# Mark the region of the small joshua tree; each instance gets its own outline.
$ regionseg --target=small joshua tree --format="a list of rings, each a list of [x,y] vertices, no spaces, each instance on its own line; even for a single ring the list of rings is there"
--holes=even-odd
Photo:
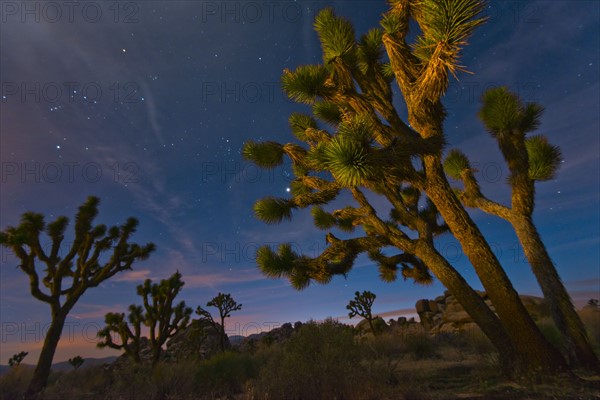
[[[9,359],[8,363],[11,368],[18,367],[23,360],[28,354],[28,352],[22,351],[19,353],[15,354]]]
[[[377,333],[374,326],[373,322],[374,318],[372,314],[372,306],[376,298],[375,294],[369,291],[364,291],[361,293],[356,290],[354,299],[350,301],[346,308],[349,312],[349,318],[352,318],[357,315],[366,319],[373,334],[376,335]]]
[[[50,304],[52,321],[46,334],[38,362],[25,395],[25,399],[34,398],[46,386],[55,352],[68,314],[88,288],[96,287],[119,272],[130,270],[134,262],[147,259],[156,246],[151,243],[142,246],[129,242],[131,236],[136,230],[138,222],[135,218],[130,218],[122,225],[108,228],[104,225],[93,226],[93,222],[98,213],[99,198],[91,196],[79,208],[75,217],[74,238],[68,246],[64,243],[65,234],[69,221],[67,217],[62,216],[47,225],[42,214],[31,212],[24,213],[18,226],[10,226],[0,233],[0,244],[10,249],[20,261],[18,267],[28,276],[31,295],[38,300]],[[44,233],[52,242],[48,250],[41,245]],[[60,254],[62,249],[66,249],[65,254]]]
[[[220,324],[215,321],[209,311],[205,310],[201,306],[197,306],[196,313],[201,316],[201,320],[208,321],[219,333],[221,351],[225,351],[225,318],[230,317],[231,312],[241,310],[243,304],[238,304],[231,296],[230,294],[224,294],[219,292],[212,300],[207,303],[207,307],[215,307],[219,310]]]
[[[71,365],[76,370],[84,363],[84,359],[80,356],[76,356],[74,357],[69,359],[68,361]]]
[[[170,278],[161,280],[159,284],[153,283],[149,278],[141,285],[137,285],[137,292],[143,299],[143,306],[130,305],[129,309],[128,324],[123,313],[108,313],[105,317],[106,327],[98,333],[98,337],[104,340],[96,345],[101,348],[108,347],[124,351],[134,362],[141,363],[140,353],[142,340],[141,333],[142,324],[149,328],[149,341],[152,352],[152,364],[156,364],[160,358],[163,345],[173,336],[188,325],[192,311],[183,301],[173,307],[173,301],[184,285],[180,273],[176,272]],[[112,339],[112,333],[119,335],[121,343],[117,344]],[[129,327],[130,323],[134,330]]]

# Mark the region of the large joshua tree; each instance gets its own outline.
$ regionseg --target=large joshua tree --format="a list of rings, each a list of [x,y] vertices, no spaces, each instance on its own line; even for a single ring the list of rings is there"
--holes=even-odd
[[[424,262],[442,282],[453,279],[457,298],[465,286],[463,278],[429,247],[431,239],[436,232],[420,213],[410,213],[402,194],[406,190],[425,194],[429,201],[429,214],[439,213],[470,259],[502,322],[501,335],[506,334],[518,358],[521,367],[533,373],[549,373],[568,368],[561,354],[549,344],[534,323],[490,247],[447,181],[442,165],[444,108],[441,101],[448,84],[449,75],[459,70],[458,62],[461,46],[483,20],[478,17],[484,2],[473,0],[434,0],[414,1],[391,1],[391,8],[382,19],[383,31],[374,29],[356,41],[352,25],[326,9],[317,16],[315,26],[323,48],[323,65],[300,66],[293,72],[285,70],[281,82],[289,97],[298,102],[312,105],[313,115],[333,126],[334,134],[321,129],[311,116],[295,114],[290,118],[293,132],[308,148],[296,144],[246,143],[244,156],[265,168],[279,165],[283,153],[290,157],[297,179],[292,183],[292,199],[265,198],[254,205],[257,216],[267,222],[276,222],[291,217],[291,209],[328,203],[333,200],[341,189],[348,189],[360,207],[337,210],[332,216],[339,226],[362,226],[368,236],[349,242],[328,236],[331,246],[314,261],[293,253],[289,247],[282,246],[277,253],[265,248],[259,249],[258,260],[265,273],[277,276],[287,276],[300,287],[312,279],[325,282],[336,272],[345,273],[357,253],[365,251],[375,256],[382,247],[394,246]],[[395,208],[394,223],[381,220],[360,187],[385,196]],[[409,126],[401,120],[392,103],[391,83],[395,78],[407,106]],[[406,42],[410,20],[420,26],[420,33],[411,45]],[[416,228],[419,240],[411,239],[399,229],[399,225]],[[383,61],[382,43],[390,63]],[[485,323],[480,323],[482,329],[491,331]]]
[[[523,103],[518,96],[510,92],[504,87],[487,90],[483,97],[483,105],[479,115],[487,129],[497,142],[510,172],[509,183],[512,191],[511,206],[505,206],[488,198],[482,193],[466,155],[456,149],[450,151],[444,163],[444,167],[448,175],[463,182],[464,187],[459,196],[465,205],[478,208],[488,213],[504,219],[512,224],[526,256],[546,299],[557,327],[564,336],[569,357],[572,362],[596,370],[600,367],[596,356],[588,340],[584,326],[580,319],[540,236],[533,221],[533,214],[535,202],[535,182],[553,179],[560,164],[561,156],[559,148],[550,144],[544,135],[526,136],[539,127],[543,108],[535,103]]]
[[[68,245],[63,243],[69,220],[65,217],[60,217],[47,225],[42,214],[28,212],[22,215],[20,225],[16,227],[8,226],[0,235],[0,244],[11,249],[20,261],[19,267],[29,278],[31,296],[50,305],[52,321],[46,334],[38,362],[24,398],[34,398],[46,385],[54,355],[67,315],[88,288],[95,287],[119,272],[129,270],[135,261],[147,259],[155,247],[152,243],[143,246],[129,243],[130,236],[136,231],[138,221],[134,218],[130,218],[122,225],[108,228],[104,225],[92,226],[98,211],[99,198],[90,196],[84,204],[80,206],[76,215],[73,241]],[[47,250],[42,244],[43,232],[52,242]]]
[[[163,279],[157,284],[146,278],[143,284],[137,286],[137,293],[143,298],[143,306],[130,305],[129,309],[128,324],[123,313],[108,313],[105,317],[106,327],[98,332],[98,337],[104,340],[96,345],[101,348],[108,347],[124,351],[127,356],[137,363],[141,363],[140,353],[142,349],[142,338],[141,334],[142,326],[146,326],[149,331],[149,344],[152,354],[152,364],[155,365],[160,359],[163,345],[178,332],[187,327],[193,309],[186,307],[184,300],[173,306],[174,300],[184,285],[180,273],[177,272],[167,279]],[[113,334],[119,335],[120,343],[114,343]]]

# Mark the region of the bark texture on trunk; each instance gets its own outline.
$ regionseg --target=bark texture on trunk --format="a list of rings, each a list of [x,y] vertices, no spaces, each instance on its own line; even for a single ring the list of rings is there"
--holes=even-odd
[[[50,374],[53,358],[60,338],[68,312],[59,311],[58,313],[54,314],[52,322],[45,337],[43,345],[37,365],[34,371],[32,379],[25,393],[24,398],[26,400],[34,400],[38,398],[39,393],[43,390],[47,383]]]
[[[572,301],[560,278],[531,218],[526,216],[512,218],[513,226],[534,274],[541,288],[557,327],[564,337],[566,342],[566,349],[571,361],[584,367],[598,371],[600,367],[598,359],[591,346],[587,337],[585,328],[573,305]]]
[[[450,263],[433,248],[430,244],[420,241],[415,248],[415,253],[428,267],[431,271],[458,301],[490,340],[498,351],[503,369],[506,374],[510,375],[519,370],[520,361],[513,344],[495,313],[490,309],[482,298],[466,281]]]
[[[523,362],[523,367],[533,372],[552,373],[562,370],[569,370],[563,357],[544,337],[527,311],[509,279],[487,242],[452,190],[443,172],[440,157],[435,156],[424,156],[424,165],[427,178],[426,193],[434,203],[455,237],[461,244],[463,250],[472,264],[496,310],[499,317]]]

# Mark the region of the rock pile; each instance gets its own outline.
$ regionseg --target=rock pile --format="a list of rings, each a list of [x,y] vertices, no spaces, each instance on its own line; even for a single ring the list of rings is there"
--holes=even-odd
[[[415,307],[420,319],[421,324],[425,330],[433,333],[440,332],[453,332],[466,331],[478,328],[472,319],[456,299],[456,298],[447,291],[443,295],[437,297],[433,300],[424,299],[417,301]],[[543,298],[522,295],[521,298],[525,306],[535,320],[550,316],[550,312]],[[478,291],[478,293],[484,300],[487,305],[494,311],[494,307],[485,292]]]

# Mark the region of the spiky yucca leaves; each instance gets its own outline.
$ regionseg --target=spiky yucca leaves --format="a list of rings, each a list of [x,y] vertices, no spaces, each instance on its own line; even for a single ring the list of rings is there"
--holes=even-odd
[[[498,87],[486,91],[483,96],[482,101],[482,107],[479,113],[479,116],[492,136],[500,139],[507,135],[524,135],[535,130],[539,127],[541,114],[543,113],[543,107],[534,103],[530,103],[524,104],[521,100],[518,95],[509,91],[507,87]]]
[[[541,135],[536,135],[526,139],[525,143],[528,155],[529,163],[529,178],[536,181],[541,181],[550,180],[554,178],[560,166],[562,155],[559,147],[551,145],[548,141],[547,138]]]
[[[461,179],[463,172],[467,171],[471,169],[469,161],[466,155],[457,149],[452,149],[447,155],[443,165],[446,174],[454,179],[459,180]]]
[[[318,129],[318,125],[314,118],[308,115],[296,112],[291,114],[288,121],[291,128],[292,132],[299,140],[304,141],[310,140],[306,134],[307,129]],[[313,107],[317,107],[318,103]]]
[[[339,106],[335,103],[327,101],[323,101],[313,104],[312,110],[315,116],[321,120],[334,126],[336,126],[341,123],[343,115],[342,111]],[[306,140],[305,138],[300,140]],[[303,132],[306,130],[304,128]]]
[[[399,270],[404,280],[411,279],[416,283],[422,285],[429,285],[433,283],[433,278],[425,265],[414,255],[406,253],[400,253],[393,256],[387,256],[383,254],[381,250],[369,252],[369,258],[377,263],[378,265],[380,279],[386,282],[393,282],[397,280]]]
[[[273,278],[287,278],[294,288],[301,290],[309,286],[312,281],[323,284],[329,283],[335,275],[346,275],[351,269],[357,256],[364,252],[373,252],[390,243],[385,238],[374,236],[363,237],[341,240],[330,233],[326,237],[329,246],[318,257],[310,257],[296,253],[290,244],[280,244],[276,252],[270,246],[261,246],[257,252],[257,263],[262,272],[267,276]]]
[[[293,73],[286,69],[281,79],[283,89],[290,99],[302,103],[309,104],[313,104],[318,97],[327,98],[333,94],[334,90],[328,82],[330,73],[324,66],[318,65],[306,65],[298,67]]]
[[[288,200],[274,197],[266,197],[255,202],[254,208],[255,216],[262,221],[268,224],[276,224],[285,219],[290,220],[292,215],[291,211],[293,206]]]
[[[311,213],[313,217],[314,221],[316,227],[323,230],[328,230],[336,225],[336,218],[331,214],[325,211],[319,206],[316,206],[311,209]]]
[[[315,29],[319,36],[322,46],[324,63],[327,64],[337,58],[340,58],[349,64],[353,64],[355,55],[356,43],[354,29],[352,25],[348,20],[336,16],[331,8],[326,8],[320,12],[315,19],[314,25]]]
[[[248,141],[244,144],[242,153],[245,159],[250,160],[263,168],[273,168],[282,164],[284,152],[282,146],[278,143],[270,141],[259,143],[252,141]]]
[[[375,171],[371,164],[372,160],[372,155],[368,147],[362,143],[343,137],[337,137],[327,144],[323,150],[323,163],[332,174],[336,180],[343,186],[348,187],[361,185],[363,181],[369,179]]]

